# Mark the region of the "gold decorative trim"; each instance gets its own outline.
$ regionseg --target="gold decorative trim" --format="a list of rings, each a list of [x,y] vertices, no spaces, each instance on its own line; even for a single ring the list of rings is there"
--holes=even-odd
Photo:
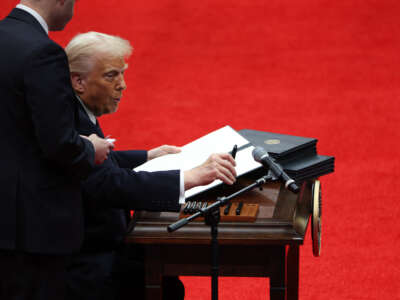
[[[280,144],[280,140],[278,139],[268,139],[264,141],[265,144],[270,145],[275,145]]]
[[[321,252],[321,185],[319,180],[315,180],[312,190],[312,213],[311,217],[312,237],[313,254],[315,257],[319,257]]]

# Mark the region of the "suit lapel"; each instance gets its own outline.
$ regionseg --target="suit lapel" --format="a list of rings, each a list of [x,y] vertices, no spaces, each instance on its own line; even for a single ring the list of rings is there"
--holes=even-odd
[[[104,138],[104,133],[102,131],[101,127],[99,126],[99,122],[96,118],[96,126],[95,124],[97,134],[101,137]]]
[[[93,124],[81,103],[80,102],[77,98],[74,99],[77,109],[77,114],[76,119],[77,129],[80,134],[91,135],[89,134],[95,133],[100,137],[104,138],[104,135],[102,130],[99,124],[99,122],[96,118],[96,124]]]
[[[99,137],[104,138],[104,134],[99,124],[99,122],[96,118],[96,124],[93,124],[81,103],[80,102],[76,97],[75,99],[77,107],[76,124],[76,128],[79,134],[82,134],[88,136],[91,134],[96,133]],[[113,154],[113,151],[111,151],[109,156],[108,159],[112,160],[115,165],[119,165],[116,159]]]

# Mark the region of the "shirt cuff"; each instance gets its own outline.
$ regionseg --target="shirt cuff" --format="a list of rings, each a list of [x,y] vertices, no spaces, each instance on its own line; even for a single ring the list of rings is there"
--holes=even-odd
[[[184,182],[184,173],[181,169],[180,171],[180,189],[179,200],[179,204],[183,204],[185,203],[185,199]]]

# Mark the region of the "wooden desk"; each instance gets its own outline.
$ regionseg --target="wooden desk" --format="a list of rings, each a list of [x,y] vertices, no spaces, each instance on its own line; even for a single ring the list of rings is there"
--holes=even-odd
[[[257,219],[254,223],[226,222],[221,222],[218,227],[220,276],[239,276],[270,277],[270,300],[287,300],[298,299],[299,265],[299,247],[303,242],[311,208],[311,195],[312,181],[303,183],[300,194],[296,195],[286,190],[278,183],[271,183],[264,185],[263,190],[254,190],[242,196],[241,200],[251,203],[259,203],[260,209]],[[178,219],[178,213],[162,213],[140,212],[134,228],[127,237],[127,242],[138,243],[144,245],[146,256],[145,260],[146,270],[146,300],[161,299],[161,285],[162,275],[203,276],[209,276],[211,260],[210,239],[210,228],[203,223],[195,221],[172,233],[168,233],[166,227]],[[242,179],[232,188],[225,186],[197,198],[214,199],[218,196],[227,195],[253,182],[259,174],[253,174]]]

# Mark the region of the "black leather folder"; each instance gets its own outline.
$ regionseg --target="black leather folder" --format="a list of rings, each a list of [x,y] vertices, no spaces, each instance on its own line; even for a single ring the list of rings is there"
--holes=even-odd
[[[276,162],[280,164],[288,175],[297,182],[300,183],[308,179],[316,178],[334,171],[334,157],[332,156],[318,155],[316,149],[317,139],[313,138],[294,136],[290,135],[273,133],[253,130],[243,129],[238,132],[249,141],[252,145],[264,148]]]
[[[266,132],[254,130],[247,129],[243,129],[238,131],[241,135],[251,142],[255,147],[259,146],[264,148],[273,158],[280,162],[285,161],[289,161],[292,159],[296,159],[301,156],[308,156],[316,154],[316,147],[317,139],[313,138],[302,137],[289,135]]]

